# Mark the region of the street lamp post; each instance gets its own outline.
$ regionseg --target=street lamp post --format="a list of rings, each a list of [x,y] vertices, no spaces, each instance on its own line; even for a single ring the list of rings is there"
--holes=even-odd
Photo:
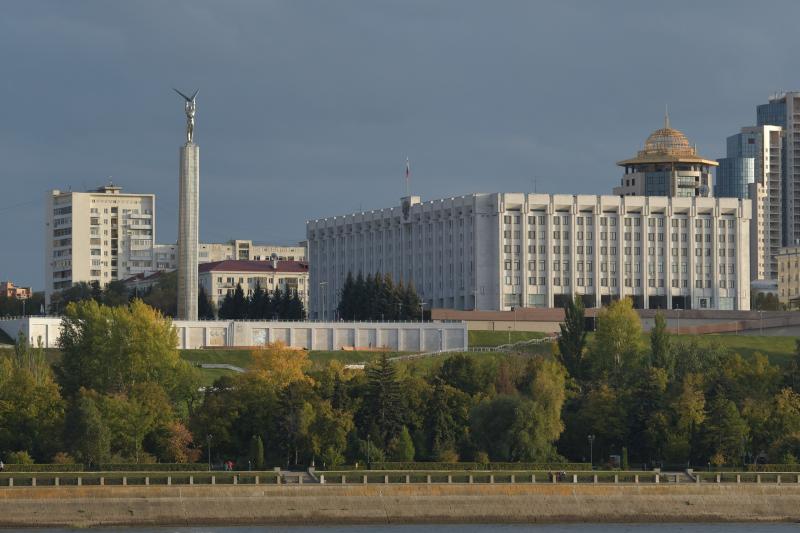
[[[517,313],[516,315],[517,308],[516,306],[512,306],[511,309],[513,311],[514,323],[514,330],[516,333],[517,329]]]
[[[208,470],[211,471],[212,469],[212,463],[211,454],[212,456],[211,447],[211,441],[213,437],[213,435],[211,434],[207,434],[207,438],[208,458]]]
[[[595,435],[591,434],[589,436],[588,434],[588,439],[590,446],[590,463],[592,466],[592,470],[593,468],[593,443],[595,439]]]
[[[763,336],[763,315],[764,311],[762,310],[758,310],[758,311],[760,318],[760,335]]]
[[[429,304],[426,303],[428,302],[420,301],[419,305],[420,309],[420,322],[423,322],[424,320],[424,306]]]
[[[326,281],[319,282],[320,290],[320,298],[322,305],[322,319],[324,323],[326,317],[325,298],[326,297],[325,292],[328,282]]]
[[[507,331],[508,329],[508,344],[511,344],[511,326],[508,326]]]
[[[371,441],[370,440],[370,436],[368,433],[367,438],[366,444],[367,452],[367,470],[371,469],[370,454]]]

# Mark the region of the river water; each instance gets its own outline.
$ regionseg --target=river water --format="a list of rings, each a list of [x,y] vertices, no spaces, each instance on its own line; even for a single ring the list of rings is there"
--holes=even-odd
[[[374,525],[352,526],[253,526],[231,527],[218,526],[208,527],[104,528],[80,529],[38,529],[34,531],[49,533],[86,532],[97,533],[343,533],[348,532],[369,533],[487,533],[491,532],[506,533],[598,533],[602,532],[625,533],[741,533],[749,532],[784,533],[800,531],[800,524],[751,524],[716,523],[714,524],[588,524],[506,525],[478,525],[474,524],[462,525]]]

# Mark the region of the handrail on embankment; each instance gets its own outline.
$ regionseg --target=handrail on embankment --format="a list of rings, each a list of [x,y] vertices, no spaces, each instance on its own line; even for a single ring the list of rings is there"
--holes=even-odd
[[[316,471],[307,483],[328,485],[405,484],[627,484],[645,485],[666,484],[739,484],[800,485],[800,473],[792,472],[758,473],[752,472],[694,472],[688,483],[682,472],[578,471],[565,472],[497,471],[462,471]],[[263,485],[304,484],[303,475],[292,475],[269,471],[253,472],[74,472],[28,473],[23,472],[5,473],[0,474],[0,489],[32,487],[109,486],[236,485]]]

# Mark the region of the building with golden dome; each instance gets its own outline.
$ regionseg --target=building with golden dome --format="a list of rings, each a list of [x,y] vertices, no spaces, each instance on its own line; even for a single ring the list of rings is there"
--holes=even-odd
[[[718,165],[717,161],[700,157],[695,149],[681,131],[671,128],[668,115],[665,115],[665,126],[653,132],[645,142],[644,149],[639,151],[635,157],[617,162],[619,166],[624,167],[625,171],[619,185],[613,189],[614,195],[627,196],[712,197],[712,168]]]

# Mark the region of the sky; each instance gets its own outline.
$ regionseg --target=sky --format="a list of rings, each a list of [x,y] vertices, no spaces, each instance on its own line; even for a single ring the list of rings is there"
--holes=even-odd
[[[595,1],[427,0],[145,1],[132,2],[5,0],[0,25],[0,278],[40,290],[44,285],[45,198],[50,189],[88,190],[112,181],[126,192],[156,193],[157,243],[177,240],[178,149],[184,140],[183,102],[171,89],[198,90],[195,138],[201,157],[200,241],[221,242],[235,238],[287,245],[305,238],[305,220],[396,205],[405,192],[405,160],[411,158],[411,190],[425,200],[479,192],[611,193],[621,174],[615,162],[634,155],[649,134],[661,126],[667,104],[672,126],[683,131],[706,158],[724,157],[726,137],[755,122],[755,107],[778,90],[800,89],[796,31],[800,3],[793,1]]]

